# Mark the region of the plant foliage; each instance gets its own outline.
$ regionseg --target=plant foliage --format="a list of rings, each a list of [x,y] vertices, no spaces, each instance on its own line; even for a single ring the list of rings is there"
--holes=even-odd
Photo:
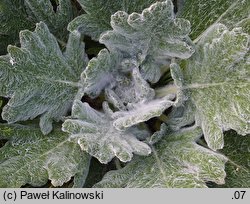
[[[24,186],[41,187],[59,186],[74,187],[125,187],[160,188],[250,187],[249,145],[250,125],[250,18],[250,2],[242,0],[189,1],[153,0],[94,0],[48,0],[42,1],[24,0],[4,1],[0,2],[0,103],[1,109],[0,138],[0,187],[20,187]]]
[[[21,48],[14,46],[8,46],[8,51],[9,55],[4,56],[0,58],[1,62],[1,80],[3,84],[0,90],[2,96],[11,98],[8,103],[4,108],[1,116],[10,123],[34,118],[39,115],[41,116],[40,125],[42,132],[47,135],[52,129],[52,119],[59,120],[69,109],[73,101],[76,96],[80,86],[79,80],[79,75],[85,67],[87,60],[84,51],[84,45],[80,40],[80,35],[77,33],[71,33],[68,43],[67,48],[64,54],[60,51],[59,46],[55,38],[49,31],[45,23],[38,23],[35,31],[31,32],[27,30],[20,32],[20,38]]]
[[[50,136],[44,136],[40,131],[38,127],[25,125],[9,125],[1,124],[0,129],[1,139],[6,139],[9,141],[1,148],[0,159],[0,170],[1,168],[0,183],[0,187],[19,187],[28,184],[35,186],[40,186],[46,184],[49,178],[54,186],[59,186],[71,179],[71,177],[76,175],[75,180],[79,183],[79,176],[83,174],[87,171],[90,157],[85,153],[75,144],[69,141],[68,140],[68,136],[59,129],[55,129]]]

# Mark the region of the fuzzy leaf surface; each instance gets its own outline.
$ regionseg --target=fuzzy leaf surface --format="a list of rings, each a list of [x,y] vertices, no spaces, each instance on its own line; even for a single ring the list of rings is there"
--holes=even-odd
[[[106,45],[106,46],[110,51],[115,53],[117,52],[121,53],[124,59],[130,59],[135,60],[140,67],[144,78],[154,83],[158,81],[161,75],[160,68],[162,65],[167,64],[168,60],[173,57],[184,59],[188,58],[193,54],[194,50],[188,35],[191,29],[189,21],[181,18],[175,18],[172,1],[168,0],[163,2],[158,2],[143,10],[142,14],[136,13],[128,14],[123,11],[119,11],[111,16],[111,25],[113,29],[102,34],[100,38],[100,42]]]
[[[41,186],[46,184],[50,179],[54,186],[60,186],[67,182],[75,175],[79,173],[84,169],[84,171],[88,172],[90,156],[83,152],[81,150],[78,145],[68,141],[68,135],[64,133],[60,130],[56,129],[49,135],[45,136],[41,133],[39,128],[34,126],[27,126],[15,124],[12,125],[0,124],[0,138],[9,140],[0,150],[0,188],[18,188],[26,184],[29,184],[33,186]]]
[[[222,187],[237,188],[249,188],[250,186],[250,148],[249,150],[250,144],[250,135],[248,135],[243,137],[239,136],[236,132],[230,131],[225,134],[225,144],[224,148],[220,151],[225,155],[226,155],[229,160],[227,162],[225,170],[227,174],[225,181],[225,185],[220,186]]]
[[[11,98],[4,108],[1,116],[10,123],[32,119],[40,115],[40,126],[43,133],[46,134],[52,130],[52,120],[58,121],[67,112],[78,92],[79,86],[80,74],[84,69],[86,65],[87,59],[84,53],[84,44],[81,43],[79,33],[72,33],[69,39],[67,48],[64,54],[61,51],[54,36],[50,33],[47,26],[42,22],[37,25],[35,32],[25,30],[20,33],[21,48],[10,46],[8,48],[9,55],[0,57],[0,95]]]
[[[222,24],[216,24],[206,32],[197,44],[197,52],[184,66],[183,70],[182,89],[195,108],[195,115],[196,123],[202,127],[208,146],[214,150],[223,148],[223,131],[234,129],[241,135],[245,135],[250,133],[250,92],[250,63],[249,40],[249,34],[243,33],[239,27],[230,31]]]
[[[160,67],[164,64],[168,64],[171,57],[187,58],[191,56],[194,51],[193,47],[189,41],[188,34],[190,30],[190,23],[184,19],[175,19],[173,9],[173,5],[171,1],[157,2],[142,12],[142,14],[134,13],[130,15],[125,12],[120,11],[111,16],[111,25],[113,30],[105,32],[101,35],[100,42],[106,45],[109,50],[105,49],[101,50],[97,57],[92,59],[83,73],[81,77],[85,88],[85,92],[92,97],[97,97],[104,88],[111,88],[116,85],[117,79],[125,73],[132,71],[132,68],[139,67],[142,74],[143,78],[152,82],[157,82],[161,75]]]
[[[118,71],[119,70],[115,69],[118,65],[118,61],[120,60],[120,56],[119,55],[115,53],[111,53],[106,49],[102,49],[99,53],[97,57],[91,59],[88,64],[85,70],[81,75],[81,80],[84,88],[84,92],[93,98],[97,97],[105,87],[112,87],[116,80],[116,76],[119,75]]]
[[[124,129],[148,120],[154,117],[160,116],[167,108],[171,107],[174,103],[173,99],[175,98],[175,94],[169,94],[164,97],[160,98],[155,98],[155,93],[148,83],[142,77],[139,71],[140,70],[136,68],[132,70],[132,79],[130,80],[125,78],[122,82],[113,89],[106,89],[106,95],[107,101],[109,101],[114,107],[118,109],[113,115],[115,118],[113,125],[118,129],[122,130]]]
[[[187,19],[191,22],[192,30],[190,35],[192,39],[196,39],[197,37],[202,35],[202,34],[207,28],[215,23],[222,23],[226,25],[230,29],[235,27],[239,27],[241,23],[245,19],[249,18],[250,14],[250,1],[240,0],[217,0],[213,1],[207,0],[199,1],[201,0],[189,0],[184,2],[180,12],[179,11],[178,16]]]
[[[196,144],[195,141],[202,133],[201,129],[197,128],[198,129],[184,130],[170,134],[166,133],[159,143],[156,144],[150,157],[138,157],[134,159],[122,169],[108,172],[104,177],[101,182],[97,183],[94,187],[109,187],[114,188],[125,187],[138,188],[136,187],[151,188],[153,187],[158,188],[177,188],[206,187],[205,181],[212,181],[218,183],[224,183],[225,174],[224,169],[226,157],[209,150]]]
[[[134,153],[141,155],[147,155],[151,153],[150,147],[146,144],[138,140],[134,134],[134,130],[130,130],[120,131],[116,129],[113,125],[113,119],[109,117],[109,115],[97,111],[93,109],[86,103],[76,100],[73,105],[72,112],[72,119],[67,119],[63,124],[63,131],[70,133],[70,139],[80,145],[81,149],[87,152],[91,155],[95,157],[102,163],[107,163],[112,160],[115,156],[124,162],[130,161],[132,158]]]
[[[131,1],[127,0],[94,0],[96,1],[90,0],[76,0],[79,2],[86,14],[76,17],[68,26],[68,30],[73,31],[78,30],[82,33],[92,37],[92,39],[97,40],[99,39],[101,33],[111,29],[110,23],[110,19],[111,15],[112,15],[118,11],[124,11],[129,13],[136,12],[141,12],[145,8],[149,6],[158,0],[135,0]]]

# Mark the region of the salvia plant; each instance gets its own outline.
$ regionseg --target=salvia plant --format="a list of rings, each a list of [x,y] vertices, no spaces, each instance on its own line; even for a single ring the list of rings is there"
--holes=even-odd
[[[112,187],[164,187],[168,188],[213,187],[250,187],[250,41],[250,1],[242,0],[176,0],[42,0],[0,0],[0,84],[1,106],[0,143],[0,187]]]

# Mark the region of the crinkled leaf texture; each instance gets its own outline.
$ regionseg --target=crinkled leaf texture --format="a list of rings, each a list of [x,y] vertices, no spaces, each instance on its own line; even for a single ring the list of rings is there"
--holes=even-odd
[[[111,53],[106,49],[102,49],[99,53],[97,57],[90,60],[85,70],[81,75],[81,80],[84,88],[84,92],[93,98],[97,97],[105,87],[113,87],[115,83],[116,79],[116,76],[120,74],[119,73],[117,68],[118,64],[118,61],[122,58],[116,53]]]
[[[179,76],[180,87],[188,98],[195,108],[195,119],[197,124],[201,126],[206,140],[210,148],[214,150],[223,148],[223,131],[233,129],[242,135],[250,134],[250,92],[250,85],[249,81],[250,71],[249,35],[242,32],[240,28],[236,28],[230,31],[222,24],[216,24],[207,31],[197,44],[197,52],[190,60],[185,62],[183,70],[183,76]],[[178,76],[173,77],[178,81]],[[175,66],[174,69],[179,67]],[[173,73],[178,73],[174,71]]]
[[[60,120],[62,116],[66,114],[81,87],[80,83],[78,83],[80,74],[85,68],[87,60],[84,50],[84,44],[81,42],[79,33],[71,33],[65,53],[62,53],[54,36],[49,31],[47,26],[42,22],[37,25],[35,32],[25,30],[20,33],[21,48],[10,46],[8,48],[9,55],[0,57],[0,96],[10,97],[8,104],[3,108],[2,117],[10,123],[34,118],[40,115],[40,126],[43,133],[46,134],[52,130],[52,120]]]
[[[250,148],[249,150],[250,144],[250,135],[244,136],[246,137],[241,137],[236,133],[232,131],[228,131],[225,135],[225,145],[223,149],[220,151],[225,155],[226,155],[229,160],[227,162],[225,170],[227,174],[225,181],[225,185],[220,186],[222,187],[237,188],[249,188],[250,186]]]
[[[122,169],[108,172],[104,177],[101,182],[97,183],[94,187],[109,187],[113,188],[120,187],[138,187],[149,188],[156,187],[177,188],[206,187],[206,181],[212,181],[223,185],[225,176],[224,167],[227,159],[222,155],[205,148],[195,143],[196,139],[201,136],[202,132],[200,128],[192,129],[184,129],[181,131],[170,134],[166,132],[161,141],[154,146],[152,155],[148,157],[138,157],[134,159]]]
[[[175,97],[174,93],[161,98],[155,98],[155,92],[150,86],[142,77],[139,71],[140,70],[136,68],[132,70],[132,79],[130,80],[126,78],[121,81],[119,85],[113,89],[106,89],[106,98],[114,107],[119,110],[112,114],[115,119],[113,124],[117,129],[122,130],[132,126],[139,123],[144,122],[154,117],[160,116],[166,109],[172,106],[176,102],[172,101]]]
[[[99,41],[109,48],[101,51],[97,57],[92,59],[83,73],[81,77],[85,88],[85,92],[92,97],[98,96],[103,89],[107,87],[112,87],[117,83],[117,78],[124,73],[130,72],[134,67],[139,67],[144,79],[148,80],[151,82],[157,82],[161,75],[161,66],[169,63],[171,57],[175,57],[183,59],[189,58],[193,54],[194,50],[193,46],[187,34],[190,32],[190,24],[187,20],[179,18],[175,18],[173,8],[173,3],[170,0],[162,2],[158,2],[143,10],[142,14],[134,13],[130,14],[130,15],[123,11],[119,11],[111,16],[111,25],[113,29],[102,34]]]
[[[237,26],[237,27],[241,26],[242,21],[245,21],[250,18],[250,1],[242,0],[215,0],[217,1],[205,0],[202,1],[198,0],[186,0],[182,6],[179,13],[178,12],[178,17],[182,17],[189,20],[192,26],[192,31],[190,35],[193,40],[199,37],[197,36],[202,36],[202,34],[207,28],[215,23],[223,23],[231,29]]]
[[[102,163],[107,163],[112,160],[115,156],[124,162],[130,161],[132,158],[134,153],[141,155],[149,155],[151,151],[150,147],[146,143],[139,141],[136,137],[135,133],[139,133],[134,129],[129,129],[122,131],[116,129],[113,124],[114,119],[107,114],[99,112],[93,109],[86,103],[76,100],[73,105],[72,112],[72,119],[67,119],[63,124],[63,131],[70,133],[70,140],[74,141],[80,145],[81,149],[87,152],[91,155],[95,157]],[[148,135],[148,132],[142,130],[141,134],[145,134]]]
[[[145,8],[149,6],[157,0],[132,0],[134,1],[126,0],[76,0],[79,2],[86,14],[76,17],[73,21],[68,24],[68,30],[72,31],[77,30],[83,33],[92,37],[92,39],[98,40],[102,32],[106,31],[111,29],[110,22],[110,16],[116,12],[121,10],[129,13],[136,12],[141,12]]]
[[[16,187],[20,187],[26,184],[29,184],[33,186],[41,186],[47,183],[49,178],[54,186],[60,186],[69,181],[72,177],[76,175],[76,178],[84,172],[88,172],[90,157],[80,149],[78,145],[68,141],[68,135],[58,129],[54,129],[52,133],[46,136],[41,133],[39,128],[32,126],[27,126],[15,124],[11,125],[4,124],[0,124],[0,138],[9,140],[0,150],[0,187],[5,188]],[[81,181],[82,184],[85,181]]]
[[[174,57],[185,59],[190,57],[194,51],[192,44],[188,37],[190,30],[190,24],[187,20],[179,18],[175,18],[172,1],[168,0],[168,1],[154,3],[148,8],[143,10],[142,14],[134,13],[130,14],[130,15],[123,11],[119,11],[111,16],[111,25],[113,30],[102,34],[100,38],[100,42],[106,45],[109,50],[113,52],[122,52],[123,58],[134,59],[141,67],[141,71],[145,79],[155,83],[158,81],[161,75],[160,68],[162,65],[166,64],[169,58]],[[129,65],[128,68],[132,68]],[[126,63],[125,59],[124,63]]]

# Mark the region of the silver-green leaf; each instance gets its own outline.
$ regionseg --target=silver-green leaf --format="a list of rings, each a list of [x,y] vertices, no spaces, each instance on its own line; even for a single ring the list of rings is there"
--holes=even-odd
[[[105,87],[112,87],[115,82],[116,76],[120,74],[118,74],[118,69],[114,69],[118,66],[118,61],[120,60],[120,56],[118,54],[114,53],[110,53],[107,49],[102,49],[99,53],[97,57],[91,59],[88,64],[85,70],[81,75],[81,80],[84,88],[84,92],[93,98],[97,97]]]
[[[129,130],[129,129],[122,131],[116,129],[113,125],[113,120],[107,113],[105,114],[97,111],[93,109],[86,103],[76,100],[73,105],[72,112],[72,119],[67,119],[63,124],[63,131],[70,133],[70,140],[75,142],[80,145],[81,149],[87,152],[91,155],[95,157],[102,163],[107,163],[112,160],[115,156],[125,163],[131,160],[133,156],[133,153],[141,155],[147,155],[151,153],[151,150],[149,146],[143,142],[139,141],[134,134],[135,130]],[[147,131],[144,133],[148,135]]]
[[[111,16],[111,25],[113,29],[102,34],[100,38],[100,42],[106,45],[106,46],[110,51],[115,53],[117,52],[122,53],[124,60],[126,58],[135,60],[140,66],[144,78],[154,83],[158,81],[161,75],[160,68],[163,65],[167,64],[169,59],[173,57],[184,59],[189,58],[194,52],[192,44],[188,36],[191,29],[189,21],[181,18],[175,18],[172,1],[168,0],[163,2],[158,2],[143,10],[142,14],[136,13],[129,14],[124,11],[119,11]]]
[[[194,50],[189,38],[188,39],[188,34],[190,31],[190,24],[186,19],[175,18],[173,8],[172,2],[168,0],[163,2],[158,2],[143,10],[142,14],[134,13],[130,15],[123,11],[119,11],[111,16],[111,25],[113,29],[102,34],[100,38],[100,42],[106,45],[109,50],[105,49],[101,50],[98,56],[92,59],[83,73],[81,77],[85,88],[85,92],[92,97],[95,97],[99,95],[103,89],[113,87],[124,73],[132,71],[134,67],[139,67],[143,78],[151,82],[157,82],[162,74],[160,70],[161,66],[169,63],[171,57],[188,58],[193,54]]]
[[[69,181],[72,177],[85,171],[85,175],[88,172],[90,156],[82,151],[78,145],[67,140],[69,136],[57,128],[49,135],[45,136],[41,133],[39,128],[35,126],[27,126],[15,124],[11,125],[4,124],[0,124],[0,138],[9,140],[0,150],[0,187],[5,188],[18,188],[26,184],[29,184],[33,186],[41,186],[46,184],[50,180],[53,186],[60,186]],[[81,181],[82,184],[85,181]]]
[[[222,155],[205,148],[195,143],[195,140],[201,136],[202,132],[200,128],[185,129],[170,134],[166,131],[164,136],[159,143],[157,143],[153,149],[152,155],[148,157],[138,157],[134,159],[122,169],[108,172],[101,181],[93,187],[104,187],[119,188],[124,187],[139,188],[137,187],[150,188],[179,188],[206,187],[206,182],[209,181],[215,182],[219,184],[223,184],[226,175],[224,169],[227,159]]]
[[[230,31],[222,24],[216,24],[207,31],[197,43],[197,53],[188,61],[183,65],[183,85],[180,87],[184,94],[195,107],[195,117],[196,123],[202,127],[208,146],[214,150],[223,148],[223,131],[234,129],[241,135],[245,135],[250,133],[250,83],[250,62],[249,39],[249,35],[242,32],[241,28],[236,28]]]
[[[155,98],[155,92],[150,86],[142,77],[140,73],[138,68],[134,68],[132,71],[132,80],[125,79],[113,89],[106,89],[106,95],[107,101],[108,101],[119,110],[113,114],[114,120],[113,124],[117,129],[122,130],[137,124],[147,121],[152,118],[160,116],[165,110],[172,106],[175,102],[173,101],[176,95],[174,93],[166,95],[165,97],[159,98]]]
[[[37,25],[36,30],[32,32],[25,30],[20,33],[21,48],[13,46],[8,47],[9,55],[0,57],[0,95],[11,98],[8,103],[3,109],[2,117],[10,123],[32,119],[40,115],[40,126],[43,133],[46,134],[52,130],[52,120],[58,121],[64,116],[71,106],[75,97],[82,88],[79,82],[81,73],[86,66],[87,60],[84,50],[84,45],[81,41],[80,34],[76,32],[71,34],[68,43],[65,53],[62,53],[54,36],[49,31],[47,26],[42,22]]]
[[[111,15],[118,11],[124,11],[129,13],[136,12],[141,12],[145,8],[149,6],[157,0],[132,0],[134,1],[126,0],[77,0],[80,4],[86,13],[77,17],[71,22],[70,22],[68,26],[68,30],[72,31],[77,30],[83,33],[92,37],[92,39],[99,40],[100,34],[106,31],[111,29],[110,23],[110,19]]]

